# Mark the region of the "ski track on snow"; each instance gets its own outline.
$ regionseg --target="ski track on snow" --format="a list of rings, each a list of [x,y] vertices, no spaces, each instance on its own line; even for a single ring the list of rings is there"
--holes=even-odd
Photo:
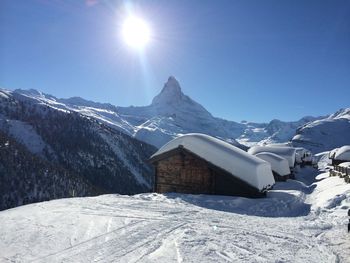
[[[344,240],[347,236],[342,217],[346,218],[346,209],[340,207],[349,207],[350,199],[350,187],[343,184],[340,178],[324,178],[325,182],[319,181],[313,187],[291,180],[277,185],[275,190],[265,199],[247,199],[234,197],[144,194],[134,196],[108,195],[90,198],[78,198],[64,199],[29,205],[0,212],[0,222],[8,227],[0,229],[0,262],[179,262],[327,262],[349,262],[350,254],[350,244]],[[328,185],[341,188],[333,198],[342,194],[347,196],[334,206],[330,205],[335,202],[324,197]],[[269,200],[278,209],[296,210],[293,216],[285,216],[275,217],[268,214],[271,210],[267,205]],[[300,193],[286,196],[300,201],[287,203],[274,201],[276,197],[273,193],[294,190]],[[306,216],[298,202],[308,203],[312,206]],[[253,203],[256,210],[256,216],[249,208]],[[301,181],[309,180],[304,174],[300,174]],[[262,209],[266,209],[266,214],[262,214]],[[222,211],[222,205],[228,211]]]

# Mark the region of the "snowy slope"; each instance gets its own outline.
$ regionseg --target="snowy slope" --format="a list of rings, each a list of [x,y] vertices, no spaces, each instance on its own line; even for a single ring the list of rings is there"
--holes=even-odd
[[[30,124],[18,120],[14,120],[8,119],[3,116],[0,116],[0,130],[5,130],[9,135],[13,137],[19,142],[25,145],[28,149],[30,151],[35,154],[41,154],[44,150],[46,146],[49,151],[52,151],[49,146],[45,143],[41,137]]]
[[[18,89],[12,92],[1,90],[0,89],[0,93],[4,93],[6,94],[22,100],[26,97],[30,100],[34,101],[39,104],[45,105],[56,110],[60,110],[65,112],[70,111],[74,111],[79,113],[96,119],[101,122],[111,126],[117,129],[122,131],[127,134],[132,135],[134,132],[134,127],[120,117],[116,110],[116,107],[110,104],[104,103],[99,103],[86,100],[79,97],[75,97],[67,99],[60,99],[48,94],[43,93],[32,89],[26,90]]]
[[[239,197],[170,194],[166,195],[146,194],[132,196],[106,195],[90,198],[78,198],[64,199],[24,206],[0,212],[0,222],[7,227],[0,228],[0,262],[191,262],[349,262],[350,248],[346,226],[347,218],[347,209],[350,205],[350,184],[345,184],[343,179],[320,174],[319,181],[312,183],[317,172],[310,167],[298,173],[299,181],[290,180],[276,184],[275,190],[271,191],[265,199],[250,199]]]
[[[292,141],[294,146],[299,146],[307,148],[315,153],[317,152],[328,151],[341,146],[345,145],[350,144],[350,108],[342,109],[335,113],[325,118],[311,122],[301,127],[297,130],[297,134],[293,137]]]
[[[228,139],[233,139],[238,137],[244,130],[244,125],[236,122],[228,121],[214,117],[202,106],[184,94],[183,93],[177,80],[173,77],[169,77],[162,90],[153,100],[151,105],[142,107],[118,107],[118,113],[129,122],[134,124],[137,129],[135,137],[155,145],[159,148],[167,142],[181,134],[199,132],[218,137]]]
[[[31,90],[20,93],[0,90],[0,138],[6,147],[1,150],[0,167],[0,210],[28,203],[65,197],[93,195],[99,193],[112,193],[133,194],[151,191],[153,185],[153,168],[147,159],[155,152],[156,148],[134,138],[103,122],[74,110],[50,97]]]
[[[32,152],[24,145],[18,142],[12,137],[0,130],[0,210],[2,210],[21,205],[36,202],[58,198],[62,198],[74,196],[87,196],[96,195],[100,192],[86,180],[72,171],[57,163],[48,161],[40,156]]]
[[[320,117],[312,117],[308,116],[304,117],[297,121],[287,122],[275,119],[266,124],[260,123],[262,124],[245,122],[246,127],[242,135],[237,138],[237,141],[248,146],[259,144],[267,144],[285,142],[290,141],[295,134],[296,130],[301,126],[306,124],[319,118]]]

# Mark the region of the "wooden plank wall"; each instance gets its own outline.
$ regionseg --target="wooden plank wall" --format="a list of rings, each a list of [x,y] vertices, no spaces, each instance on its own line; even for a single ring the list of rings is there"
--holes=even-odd
[[[171,192],[191,193],[195,194],[202,193],[212,193],[214,182],[213,175],[206,162],[187,152],[182,152],[157,162],[156,166],[157,180],[156,191],[160,193]]]

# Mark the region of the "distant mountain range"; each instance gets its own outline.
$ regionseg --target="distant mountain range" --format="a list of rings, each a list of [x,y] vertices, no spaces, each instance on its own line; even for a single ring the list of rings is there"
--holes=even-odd
[[[119,107],[106,103],[99,103],[86,100],[79,97],[75,97],[67,99],[59,99],[51,95],[46,94],[33,90],[16,90],[12,93],[21,95],[32,99],[53,109],[74,111],[81,114],[95,119],[113,128],[121,131],[126,134],[153,145],[158,148],[173,138],[179,135],[192,132],[199,132],[211,135],[225,140],[237,145],[243,144],[248,146],[252,144],[260,143],[279,142],[290,140],[295,134],[296,129],[301,126],[312,121],[319,119],[321,117],[306,117],[294,122],[286,122],[278,120],[273,120],[269,123],[238,122],[230,121],[215,117],[202,106],[183,93],[177,80],[171,76],[165,84],[162,90],[153,100],[151,104],[147,106],[132,107]]]
[[[162,90],[153,100],[151,104],[147,106],[129,107],[119,107],[106,103],[100,103],[89,101],[79,97],[75,97],[67,99],[59,99],[51,95],[45,94],[35,90],[15,90],[10,94],[18,94],[31,99],[40,104],[46,105],[52,109],[73,111],[96,120],[115,130],[121,131],[125,134],[145,142],[159,148],[170,140],[182,134],[194,132],[199,132],[211,135],[225,140],[242,148],[256,144],[263,144],[290,141],[298,133],[299,134],[303,126],[314,127],[313,123],[317,124],[319,120],[327,120],[332,123],[341,121],[345,123],[343,127],[337,127],[340,133],[348,131],[346,124],[349,120],[349,116],[345,114],[341,115],[341,112],[346,112],[350,109],[342,109],[337,113],[327,116],[316,117],[308,116],[304,117],[297,121],[287,122],[275,119],[267,123],[257,123],[244,121],[238,122],[226,120],[212,116],[204,107],[187,96],[183,93],[177,80],[171,76],[165,84]],[[310,147],[314,150],[327,150],[338,144],[346,143],[346,139],[338,142],[333,142],[328,146],[327,142],[323,143],[320,147]],[[293,141],[299,145],[310,142],[310,139],[304,139],[296,137]]]
[[[90,195],[102,193],[124,193],[129,194],[150,191],[153,183],[153,169],[147,161],[151,154],[168,141],[182,134],[194,132],[204,133],[222,139],[243,149],[247,149],[250,145],[292,141],[293,145],[306,147],[314,152],[328,150],[350,143],[350,109],[343,109],[329,116],[323,117],[306,117],[294,122],[274,120],[268,123],[238,122],[230,121],[215,117],[202,106],[183,93],[177,80],[170,76],[160,93],[155,97],[150,105],[138,107],[117,107],[110,104],[93,102],[77,97],[62,99],[34,90],[19,90],[11,91],[0,89],[0,133],[2,141],[0,147],[7,150],[8,159],[2,158],[0,162],[0,174],[4,183],[0,189],[0,195],[6,197],[0,207],[2,209],[25,203],[73,195]],[[30,169],[30,163],[43,168],[35,171]],[[15,156],[9,157],[19,153],[20,159]],[[65,175],[58,178],[62,171]],[[27,182],[19,184],[23,179]]]

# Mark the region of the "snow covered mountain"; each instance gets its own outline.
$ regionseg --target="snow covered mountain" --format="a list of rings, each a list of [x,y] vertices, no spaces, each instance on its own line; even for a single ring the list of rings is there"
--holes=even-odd
[[[295,134],[297,128],[319,118],[308,116],[300,119],[301,120],[291,122],[287,122],[275,119],[267,123],[253,123],[245,122],[246,128],[241,136],[237,139],[240,143],[251,146],[257,144],[263,144],[276,143],[290,141]]]
[[[135,131],[134,136],[139,139],[154,145],[159,148],[173,138],[181,134],[199,132],[228,140],[238,145],[233,139],[238,137],[244,131],[245,125],[231,121],[229,121],[214,117],[202,106],[184,94],[183,93],[177,80],[173,77],[169,77],[162,90],[153,100],[150,106],[136,107],[118,107],[117,110],[121,117],[131,124],[135,126]]]
[[[181,134],[199,132],[223,139],[241,148],[245,145],[250,145],[260,143],[284,142],[290,140],[295,134],[296,129],[301,125],[318,118],[312,117],[305,117],[298,121],[292,122],[285,122],[278,120],[274,120],[269,123],[235,122],[214,117],[201,105],[184,95],[178,82],[174,77],[169,77],[162,90],[153,100],[151,105],[143,107],[118,107],[117,109],[121,116],[130,123],[136,126],[134,137],[154,145],[159,148],[171,139]]]
[[[0,191],[1,197],[0,210],[19,205],[33,202],[72,196],[82,196],[106,193],[119,193],[130,194],[151,191],[153,183],[153,169],[147,159],[155,152],[156,148],[133,138],[96,120],[78,112],[69,110],[66,106],[56,106],[52,103],[54,98],[30,91],[30,96],[23,93],[0,90],[0,139],[1,155],[0,164],[1,186]]]
[[[25,145],[19,143],[7,134],[0,130],[0,176],[1,180],[0,189],[0,210],[13,207],[24,204],[46,200],[75,196],[86,196],[99,194],[99,190],[82,177],[77,176],[74,172],[57,163],[52,163],[30,152]]]
[[[347,109],[342,109],[331,115],[327,117],[309,123],[304,125],[298,129],[295,135],[292,140],[293,145],[297,146],[301,146],[309,149],[316,153],[333,149],[350,143],[350,108],[345,108]]]
[[[117,107],[106,103],[99,103],[88,101],[78,97],[66,99],[59,99],[51,95],[41,93],[35,90],[17,90],[13,92],[33,99],[52,108],[64,110],[75,111],[86,116],[91,117],[111,127],[129,135],[153,145],[159,148],[170,140],[182,134],[199,132],[223,139],[241,148],[245,149],[252,144],[261,143],[284,142],[290,140],[295,134],[296,128],[318,118],[307,117],[295,122],[285,122],[278,120],[274,120],[269,123],[236,122],[226,120],[212,116],[204,107],[184,94],[177,80],[171,76],[168,80],[159,94],[155,97],[150,105],[146,106]]]
[[[29,158],[39,157],[41,162],[47,162],[44,166],[53,164],[52,175],[58,169],[65,169],[71,182],[85,182],[80,184],[85,186],[75,190],[74,195],[88,195],[96,193],[133,193],[151,190],[153,178],[152,167],[146,161],[156,150],[152,145],[158,148],[173,138],[186,133],[204,133],[227,141],[243,149],[253,144],[283,142],[293,139],[293,145],[309,148],[315,152],[331,149],[349,143],[350,139],[349,109],[345,109],[324,118],[305,117],[295,122],[285,122],[273,119],[270,123],[234,122],[214,117],[202,106],[183,93],[177,80],[173,77],[169,77],[162,90],[148,106],[136,107],[117,107],[110,104],[88,101],[78,97],[62,99],[34,90],[21,90],[9,91],[0,89],[0,129],[5,142],[13,142],[16,151],[25,156],[23,160],[13,158],[14,164],[10,166],[3,165],[0,169],[12,169],[10,173],[16,174],[14,167],[27,167],[22,163],[29,162]],[[43,186],[39,190],[32,185],[28,195],[21,194],[29,191],[23,189],[12,195],[10,193],[19,178],[8,181],[9,186],[6,193],[8,200],[2,207],[9,207],[27,202],[50,199],[48,195],[43,193]],[[62,196],[72,195],[73,188],[70,193],[56,191],[55,196]],[[68,181],[62,177],[61,185],[66,185]],[[42,185],[52,184],[51,179]],[[52,177],[46,175],[45,180]]]
[[[256,123],[243,121],[239,123],[214,117],[201,105],[184,94],[177,80],[171,76],[168,80],[159,94],[155,97],[150,105],[146,106],[117,107],[107,103],[99,103],[85,100],[81,98],[77,97],[66,99],[59,99],[51,95],[46,94],[33,90],[16,90],[12,93],[22,95],[54,109],[74,111],[86,116],[91,117],[113,128],[121,131],[126,134],[153,145],[159,148],[170,140],[182,134],[199,132],[223,139],[233,144],[242,148],[247,148],[242,145],[250,146],[256,144],[262,144],[290,141],[296,133],[297,129],[308,124],[312,126],[319,120],[341,119],[346,119],[346,114],[342,117],[337,113],[327,117],[305,117],[297,121],[290,122],[286,122],[275,119],[268,123]],[[318,148],[328,149],[340,143],[332,142],[332,138],[323,142],[327,146]],[[303,144],[300,140],[304,140],[303,138],[295,137],[293,142]],[[318,143],[317,138],[315,143],[308,139],[310,146]],[[341,130],[347,129],[346,124],[338,124],[343,125]]]

